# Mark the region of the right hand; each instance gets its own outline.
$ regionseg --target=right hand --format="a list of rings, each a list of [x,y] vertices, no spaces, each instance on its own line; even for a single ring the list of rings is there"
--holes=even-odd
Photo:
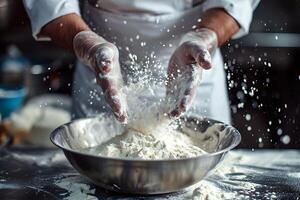
[[[168,76],[166,88],[166,95],[168,102],[170,106],[168,113],[170,117],[178,117],[189,109],[195,97],[196,93],[196,89],[199,84],[201,80],[202,74],[202,69],[211,69],[211,57],[209,52],[205,46],[201,42],[197,41],[187,41],[180,45],[175,51],[171,57],[169,63],[167,73]]]
[[[217,40],[217,36],[214,31],[204,28],[187,33],[183,37],[180,45],[174,52],[170,59],[167,72],[168,76],[166,95],[168,101],[169,107],[168,113],[170,117],[178,117],[185,112],[186,112],[191,105],[196,94],[196,89],[199,84],[201,80],[202,73],[202,69],[210,69],[212,64],[211,63],[211,52],[214,52],[217,47],[218,42]]]
[[[127,123],[127,119],[126,104],[125,99],[123,95],[120,91],[123,84],[123,80],[121,74],[119,60],[119,53],[117,47],[113,44],[108,42],[104,39],[95,33],[91,31],[82,31],[75,36],[73,42],[73,47],[76,54],[79,59],[85,64],[89,66],[94,70],[97,82],[100,86],[105,96],[107,102],[111,108],[115,116],[119,121],[123,123]]]

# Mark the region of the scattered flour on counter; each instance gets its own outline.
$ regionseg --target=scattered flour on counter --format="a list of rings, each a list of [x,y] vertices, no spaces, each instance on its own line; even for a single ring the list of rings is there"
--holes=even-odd
[[[55,182],[55,185],[68,191],[62,199],[67,200],[80,200],[78,199],[87,200],[95,200],[99,199],[95,196],[95,189],[91,188],[91,186],[81,181],[82,180],[75,176],[73,177],[67,177],[62,179]]]
[[[252,169],[245,168],[245,166],[252,165],[264,166],[263,162],[258,164],[254,161],[257,161],[256,155],[246,154],[242,151],[238,152],[229,152],[223,161],[211,175],[197,184],[188,188],[181,192],[163,195],[159,195],[152,197],[141,197],[141,199],[173,200],[230,200],[234,199],[253,200],[261,200],[259,199],[273,200],[281,198],[277,193],[268,186],[253,182],[251,180],[242,178],[245,174],[249,174],[249,170],[254,170]],[[118,195],[112,196],[100,190],[97,193],[94,187],[88,182],[76,173],[67,173],[65,178],[60,178],[54,183],[59,187],[67,190],[66,194],[62,194],[62,198],[66,200],[89,199],[107,199],[132,200],[137,198],[135,196],[126,195],[128,196]],[[271,156],[266,155],[266,158]]]
[[[195,188],[192,194],[192,200],[220,200],[225,198],[225,193],[223,192],[218,188],[214,186],[211,183],[204,181],[200,183],[196,189]]]
[[[214,171],[211,176],[212,176],[214,181],[212,183],[209,179],[209,177],[207,181],[206,179],[201,181],[197,184],[195,185],[192,193],[190,197],[189,197],[185,199],[200,200],[214,200],[235,199],[238,197],[237,196],[236,192],[232,192],[224,189],[219,186],[216,185],[215,180],[220,180],[220,181],[228,179],[226,175],[232,173],[236,173],[238,169],[234,166],[229,164],[232,160],[229,161],[227,156],[222,164],[217,167]],[[252,191],[254,186],[250,185],[252,186],[247,186],[250,188],[246,188]],[[236,160],[237,162],[239,158],[234,157],[234,159],[238,159]]]
[[[197,184],[191,188],[193,190],[192,194],[185,199],[200,200],[230,200],[234,199],[253,200],[261,200],[259,199],[273,200],[278,199],[276,192],[272,191],[270,187],[264,190],[258,189],[267,186],[257,183],[253,182],[245,177],[248,173],[248,175],[255,171],[255,169],[250,169],[244,166],[252,165],[257,166],[266,166],[265,160],[269,158],[267,154],[265,158],[261,159],[261,163],[257,162],[258,160],[255,156],[251,157],[243,152],[229,152],[222,163],[217,167],[211,175]]]

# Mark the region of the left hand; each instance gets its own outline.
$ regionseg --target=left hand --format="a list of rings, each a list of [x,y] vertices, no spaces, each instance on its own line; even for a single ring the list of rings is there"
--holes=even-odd
[[[211,56],[210,52],[217,47],[217,38],[214,32],[207,29],[201,30],[201,28],[199,32],[192,32],[184,36],[182,44],[177,48],[171,57],[168,67],[167,74],[168,77],[166,87],[166,97],[168,105],[168,113],[170,117],[177,117],[186,111],[187,111],[193,100],[195,96],[195,90],[201,79],[202,69],[211,69]]]
[[[119,52],[116,46],[95,33],[91,31],[81,31],[74,37],[73,42],[73,46],[74,51],[79,59],[85,64],[89,66],[94,72],[97,83],[101,87],[105,97],[106,102],[107,102],[116,118],[118,120],[122,123],[127,123],[127,114],[126,103],[125,98],[121,91],[123,85],[123,81],[120,68],[119,59]]]

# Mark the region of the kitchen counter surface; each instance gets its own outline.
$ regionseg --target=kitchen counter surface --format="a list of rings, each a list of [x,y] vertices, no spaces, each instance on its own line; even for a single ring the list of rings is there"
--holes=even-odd
[[[169,199],[191,199],[191,194],[194,188],[200,186],[206,192],[210,191],[224,194],[224,199],[300,199],[300,150],[236,150],[227,154],[224,160],[217,170],[198,185],[192,187],[176,193],[161,195],[143,197],[124,194],[111,193],[93,185],[90,181],[81,176],[69,165],[61,151],[55,149],[35,148],[26,148],[12,148],[0,150],[0,199],[4,200],[19,199],[25,200],[30,199],[90,199],[121,199],[142,199],[149,200],[156,199],[160,200]]]

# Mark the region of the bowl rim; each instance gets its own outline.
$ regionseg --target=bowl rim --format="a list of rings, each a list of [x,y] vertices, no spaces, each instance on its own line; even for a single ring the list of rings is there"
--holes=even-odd
[[[132,162],[149,162],[153,163],[160,162],[174,162],[179,161],[196,160],[199,158],[212,157],[221,154],[223,154],[231,150],[240,144],[241,140],[241,135],[239,131],[231,125],[224,123],[220,121],[209,118],[202,118],[204,119],[213,121],[216,123],[220,123],[224,125],[233,129],[233,134],[236,136],[231,144],[227,147],[219,151],[218,151],[211,153],[204,154],[193,157],[188,158],[170,159],[154,159],[156,160],[145,159],[123,158],[109,157],[86,153],[74,150],[75,149],[67,148],[56,142],[55,141],[55,137],[58,133],[59,135],[59,130],[63,127],[67,126],[78,121],[86,120],[97,119],[97,117],[89,117],[85,118],[82,118],[73,120],[58,127],[51,132],[49,137],[52,143],[56,146],[63,150],[65,153],[65,151],[69,152],[83,156],[91,157],[100,159],[104,159],[113,161]]]

